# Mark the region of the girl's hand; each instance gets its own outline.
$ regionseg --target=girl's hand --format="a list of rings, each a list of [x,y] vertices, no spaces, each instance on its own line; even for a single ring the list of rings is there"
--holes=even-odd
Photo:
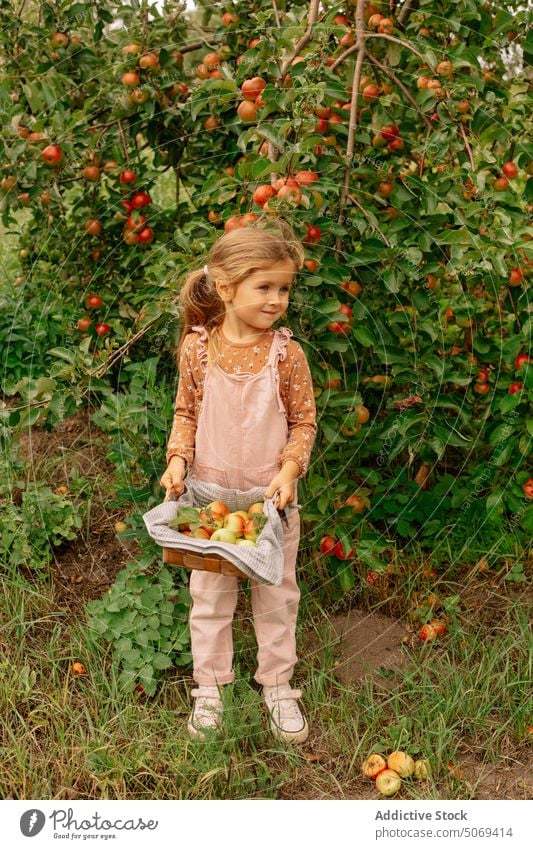
[[[284,508],[287,504],[295,501],[296,493],[296,480],[287,481],[286,477],[280,473],[274,477],[265,492],[265,499],[270,498],[279,490],[279,497],[274,503],[276,508],[280,510]]]
[[[167,495],[171,493],[178,497],[184,492],[185,461],[180,457],[174,455],[171,459],[163,475],[160,480],[160,485],[167,490]]]

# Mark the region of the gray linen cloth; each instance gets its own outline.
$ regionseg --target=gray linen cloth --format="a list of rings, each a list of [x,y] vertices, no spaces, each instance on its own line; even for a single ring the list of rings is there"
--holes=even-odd
[[[161,546],[224,557],[249,577],[265,584],[278,586],[282,583],[284,568],[283,535],[282,519],[271,498],[264,500],[265,487],[257,487],[244,491],[224,488],[189,476],[185,481],[185,492],[176,500],[165,501],[143,515],[148,534]],[[264,501],[264,512],[268,520],[257,539],[255,547],[242,547],[229,543],[211,541],[187,536],[168,526],[168,522],[176,517],[179,509],[188,506],[203,507],[214,501],[221,501],[229,507],[230,511],[245,510],[255,502]],[[288,523],[288,510],[297,509],[302,505],[294,504],[281,511],[284,516],[283,522]]]

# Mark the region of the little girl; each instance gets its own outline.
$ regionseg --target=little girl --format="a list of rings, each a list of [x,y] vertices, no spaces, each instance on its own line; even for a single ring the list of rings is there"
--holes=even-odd
[[[316,412],[310,371],[304,353],[288,328],[271,329],[275,322],[286,312],[295,275],[303,265],[304,251],[287,222],[277,219],[263,227],[260,223],[224,233],[212,247],[206,266],[188,274],[179,295],[184,327],[178,348],[179,378],[174,420],[167,450],[167,467],[160,484],[178,497],[184,490],[184,473],[204,481],[241,490],[265,486],[265,499],[275,497],[274,504],[280,509],[297,501],[297,479],[305,475],[316,433]],[[301,742],[308,738],[308,725],[297,703],[302,693],[289,687],[296,661],[295,630],[300,592],[294,574],[301,527],[298,507],[290,509],[288,527],[284,527],[284,579],[278,588],[250,580],[253,620],[258,646],[256,680],[262,686],[274,733],[282,739]],[[234,681],[232,623],[238,596],[236,577],[194,570],[190,577],[191,608],[190,622],[195,702],[187,727],[192,735],[205,736],[206,729],[218,729],[222,715],[221,686]]]

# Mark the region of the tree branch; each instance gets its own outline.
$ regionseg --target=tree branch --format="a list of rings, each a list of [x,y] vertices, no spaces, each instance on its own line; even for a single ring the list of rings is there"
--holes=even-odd
[[[472,171],[475,171],[475,165],[472,150],[467,137],[463,124],[460,122],[458,122],[459,131],[463,139],[465,146],[469,159]]]
[[[392,71],[368,53],[368,55],[370,62],[380,69],[385,75],[389,77],[402,92],[411,105],[421,116],[427,128],[432,130],[433,126],[420,109],[414,98],[409,91]]]
[[[403,4],[397,17],[397,22],[399,26],[403,26],[406,22],[412,10],[411,8],[412,4],[412,0],[405,0],[404,4]]]
[[[427,60],[417,49],[413,47],[407,42],[397,37],[388,35],[384,33],[367,32],[365,34],[365,38],[379,38],[400,44],[401,46],[417,55],[426,66],[430,69],[432,73],[436,73],[435,69],[431,66]],[[357,43],[349,48],[330,66],[330,71],[334,71],[346,58],[357,51]]]
[[[276,0],[272,0],[272,3],[274,11],[276,21],[276,25],[278,29],[281,29],[281,23],[278,9]]]
[[[365,0],[357,0],[357,5],[355,13],[356,31],[356,47],[358,51],[352,83],[352,90],[350,108],[345,170],[343,186],[339,202],[339,212],[338,223],[342,225],[345,218],[344,210],[349,191],[353,157],[355,133],[358,120],[358,103],[360,82],[363,62],[365,54],[365,23],[364,19],[365,5]],[[336,240],[335,252],[337,260],[341,245],[340,235]]]
[[[292,54],[283,61],[280,73],[280,77],[283,79],[293,59],[298,56],[300,51],[311,39],[314,24],[317,22],[318,14],[319,0],[311,0],[307,28],[303,35],[296,45]]]

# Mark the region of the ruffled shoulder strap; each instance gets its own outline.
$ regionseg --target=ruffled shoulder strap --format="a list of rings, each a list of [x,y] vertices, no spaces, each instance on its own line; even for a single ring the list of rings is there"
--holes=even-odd
[[[276,350],[274,350],[275,362],[285,361],[287,354],[287,350],[290,340],[293,336],[293,331],[286,327],[280,327],[275,331],[276,345],[272,347]]]
[[[205,373],[208,363],[208,354],[207,350],[208,340],[208,335],[205,326],[194,326],[190,329],[199,333],[200,337],[198,341],[198,357],[201,368]]]

